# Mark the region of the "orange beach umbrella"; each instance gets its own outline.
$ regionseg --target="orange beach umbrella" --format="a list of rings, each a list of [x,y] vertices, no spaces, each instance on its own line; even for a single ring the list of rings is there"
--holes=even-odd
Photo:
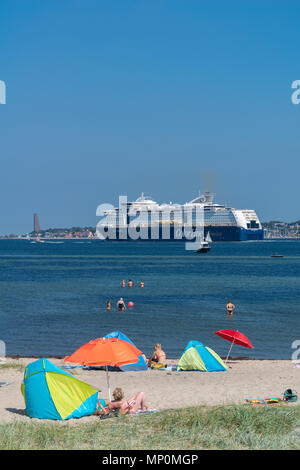
[[[64,358],[64,362],[70,362],[88,366],[105,366],[106,370],[107,382],[109,394],[109,398],[111,401],[108,371],[108,366],[120,366],[126,364],[138,362],[139,357],[142,353],[141,351],[131,344],[118,338],[97,338],[86,343],[80,347],[71,355]]]

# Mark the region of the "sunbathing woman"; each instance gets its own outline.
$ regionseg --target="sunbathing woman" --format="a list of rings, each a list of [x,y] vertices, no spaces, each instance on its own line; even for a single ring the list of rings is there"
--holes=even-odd
[[[166,355],[164,351],[163,351],[160,343],[156,343],[154,346],[154,351],[148,361],[148,367],[151,367],[152,363],[160,364],[164,366],[166,366]]]
[[[152,408],[147,404],[145,400],[145,396],[144,392],[140,391],[128,399],[128,400],[124,401],[120,408],[120,413],[123,414],[130,413],[128,414],[133,414],[140,410],[143,411],[148,411]]]
[[[124,396],[124,392],[121,388],[117,387],[113,392],[113,396],[114,400],[110,401],[106,400],[98,400],[98,405],[97,409],[94,414],[107,414],[114,410],[118,409],[120,414],[127,414],[125,413],[134,414],[139,410],[146,411],[150,410],[149,406],[145,400],[145,396],[144,392],[139,392],[134,395],[127,400],[123,400]]]
[[[98,403],[97,408],[94,414],[107,414],[110,412],[120,408],[123,403],[122,398],[123,400],[124,394],[122,390],[123,389],[116,387],[112,394],[113,398],[112,402],[106,399],[102,399],[98,400]]]

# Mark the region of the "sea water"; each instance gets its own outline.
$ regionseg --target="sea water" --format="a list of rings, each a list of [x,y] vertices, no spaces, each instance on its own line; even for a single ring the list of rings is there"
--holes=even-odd
[[[290,359],[294,351],[295,341],[300,340],[300,241],[292,240],[253,242],[212,242],[210,254],[199,254],[185,250],[185,242],[141,242],[86,240],[65,240],[61,242],[32,243],[27,240],[0,240],[0,340],[5,342],[7,355],[37,356],[61,356],[68,355],[85,342],[105,335],[113,331],[119,331],[127,335],[147,356],[152,352],[154,343],[160,342],[168,358],[179,358],[190,340],[198,340],[225,357],[231,344],[213,333],[221,329],[233,329],[244,333],[253,344],[254,350],[234,345],[231,355],[253,358]],[[116,303],[121,296],[127,305],[130,300],[135,306],[123,312],[117,312]],[[229,299],[236,307],[233,317],[226,316],[226,304]],[[111,312],[106,310],[107,299],[112,302]],[[274,253],[281,253],[284,258],[271,258]],[[133,288],[127,287],[129,278],[133,281]],[[127,286],[122,289],[121,282],[124,278]],[[143,289],[138,286],[142,279],[145,285]]]

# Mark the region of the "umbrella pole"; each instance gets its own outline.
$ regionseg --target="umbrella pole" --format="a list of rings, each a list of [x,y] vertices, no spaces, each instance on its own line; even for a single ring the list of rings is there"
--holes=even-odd
[[[232,348],[234,343],[234,339],[233,342],[232,342],[228,353],[226,358],[225,363],[226,364],[230,354]]]
[[[108,389],[109,401],[111,401],[111,394],[110,387],[109,376],[108,371],[108,367],[106,364],[106,376]]]

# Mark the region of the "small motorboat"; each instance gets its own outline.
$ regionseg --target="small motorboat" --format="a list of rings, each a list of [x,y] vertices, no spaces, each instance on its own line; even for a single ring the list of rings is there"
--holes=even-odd
[[[273,258],[281,258],[284,256],[281,254],[274,254],[270,256]]]
[[[200,244],[199,248],[194,252],[196,253],[207,253],[211,250],[210,249],[209,241],[212,241],[210,236],[209,232],[208,232],[207,236],[204,241],[201,241]]]
[[[208,243],[205,241],[200,243],[200,247],[194,252],[197,253],[208,253],[210,251],[210,247]]]

